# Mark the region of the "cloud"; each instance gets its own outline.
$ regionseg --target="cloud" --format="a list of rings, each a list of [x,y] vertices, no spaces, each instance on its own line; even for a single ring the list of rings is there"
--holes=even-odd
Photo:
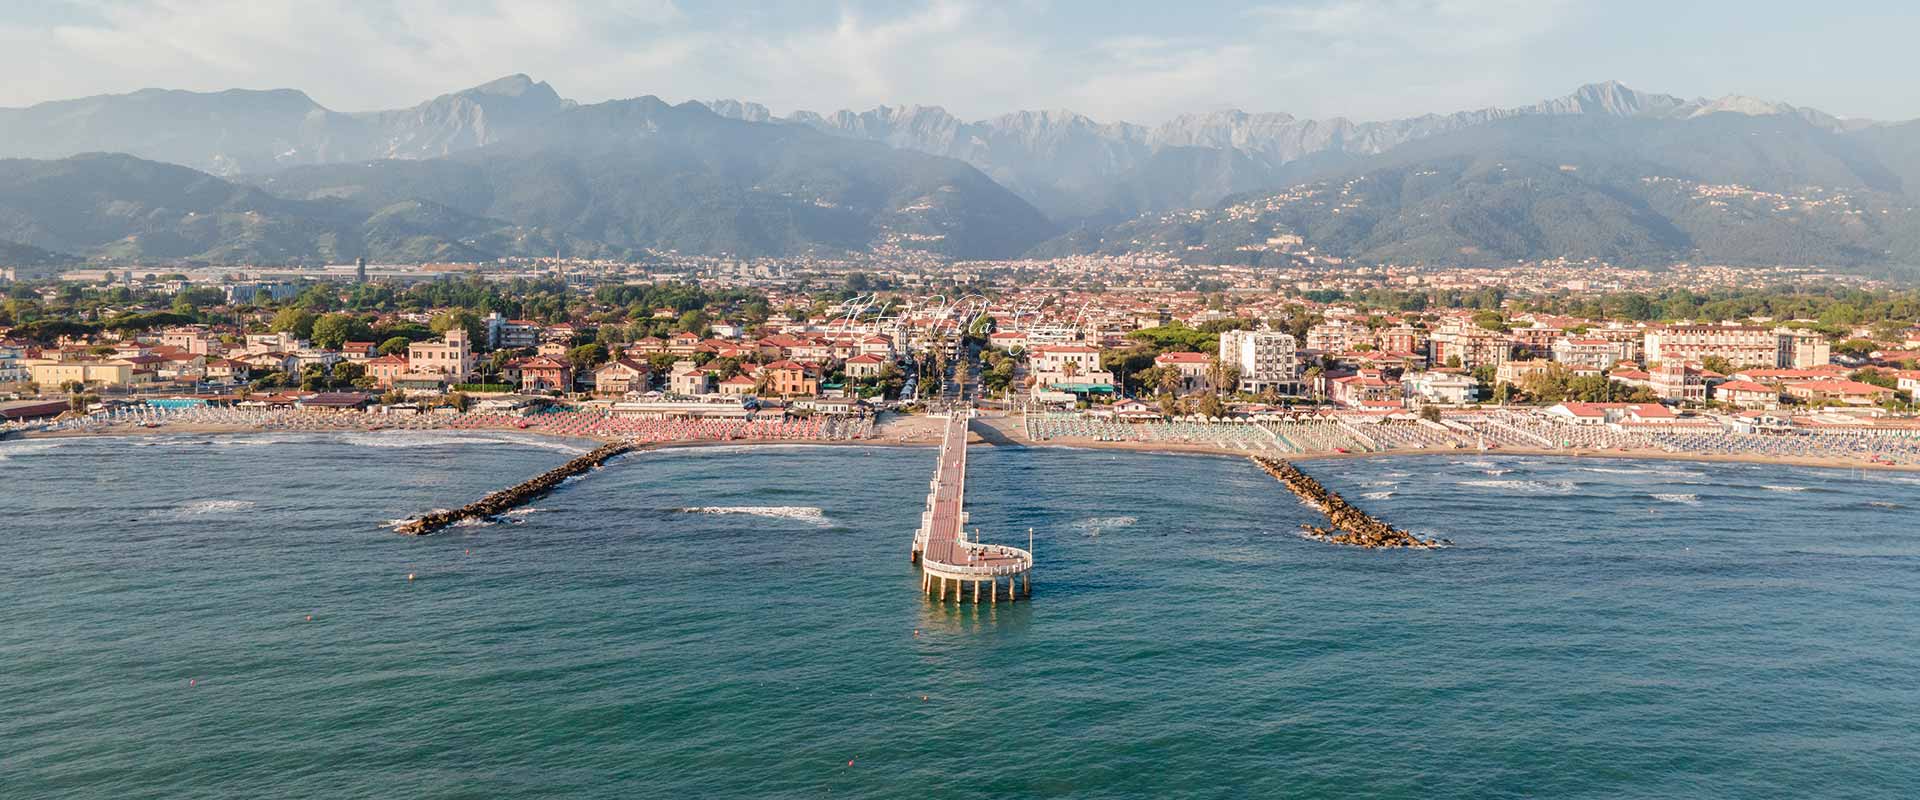
[[[1021,109],[1071,108],[1101,119],[1154,123],[1179,113],[1224,108],[1375,118],[1535,100],[1611,74],[1589,74],[1544,43],[1594,18],[1599,0],[1277,0],[1256,8],[1221,11],[1195,0],[1190,9],[1161,10],[1160,23],[1131,23],[1125,10],[1061,0],[933,0],[912,4],[833,0],[825,7],[641,0],[300,0],[70,0],[0,21],[0,69],[16,79],[0,84],[0,106],[156,86],[207,91],[234,87],[303,89],[324,105],[341,110],[399,107],[519,71],[550,82],[564,95],[587,102],[655,93],[669,100],[735,98],[759,102],[779,112],[935,103],[969,119]]]

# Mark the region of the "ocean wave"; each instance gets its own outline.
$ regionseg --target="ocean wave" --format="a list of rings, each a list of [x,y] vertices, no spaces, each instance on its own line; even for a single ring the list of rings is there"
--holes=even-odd
[[[1388,489],[1388,491],[1381,491],[1364,493],[1359,496],[1365,499],[1382,500],[1390,498],[1396,493]]]
[[[781,506],[750,506],[710,507],[692,507],[676,509],[683,513],[726,515],[748,515],[811,522],[822,526],[830,524],[822,509],[815,507]]]
[[[1904,506],[1898,503],[1887,501],[1868,501],[1867,505],[1873,507],[1892,509],[1904,508]]]
[[[161,510],[156,514],[167,516],[197,516],[202,515],[235,513],[252,509],[256,504],[252,501],[229,499],[216,499],[190,502],[174,508]]]
[[[63,441],[17,441],[13,442],[0,443],[0,461],[8,460],[14,456],[31,454],[44,452],[55,449],[67,443]]]
[[[1508,474],[1514,471],[1513,469],[1490,469],[1482,470],[1483,475],[1496,476]]]
[[[1807,491],[1808,487],[1801,486],[1781,485],[1763,485],[1762,488],[1769,491],[1782,492],[1802,492]]]
[[[1385,478],[1402,478],[1409,477],[1411,473],[1396,471],[1392,472],[1381,473],[1380,477]]]
[[[1380,481],[1361,481],[1358,485],[1363,488],[1397,487],[1399,481],[1389,480],[1382,480]]]
[[[1571,493],[1575,487],[1574,481],[1513,480],[1475,480],[1461,481],[1457,485],[1473,487],[1504,490],[1519,493],[1550,494],[1564,494]]]
[[[1670,503],[1696,505],[1700,502],[1697,494],[1663,493],[1651,494],[1654,499]]]
[[[474,528],[487,527],[497,524],[495,520],[483,517],[468,517],[458,520],[447,527],[455,528]]]
[[[1483,460],[1456,460],[1449,463],[1456,465],[1480,468],[1493,468],[1497,466],[1494,462]]]
[[[1092,517],[1073,523],[1073,527],[1090,536],[1096,536],[1105,530],[1109,529],[1130,527],[1137,523],[1137,518],[1132,516],[1109,516],[1105,517]]]
[[[366,431],[320,436],[319,441],[334,440],[360,446],[390,448],[457,446],[476,444],[506,444],[540,448],[576,455],[588,453],[590,449],[539,435],[486,432],[394,431]]]
[[[1581,467],[1581,471],[1594,473],[1615,474],[1645,474],[1649,470],[1639,469],[1629,469],[1602,467]]]

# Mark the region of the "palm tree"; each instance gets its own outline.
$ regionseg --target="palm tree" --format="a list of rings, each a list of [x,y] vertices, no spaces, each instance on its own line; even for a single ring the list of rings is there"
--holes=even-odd
[[[1178,370],[1168,367],[1154,367],[1159,371],[1155,378],[1156,387],[1160,393],[1176,396],[1184,380]]]

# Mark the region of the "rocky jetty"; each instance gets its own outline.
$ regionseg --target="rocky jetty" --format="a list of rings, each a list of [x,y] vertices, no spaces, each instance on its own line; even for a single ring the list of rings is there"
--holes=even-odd
[[[561,485],[566,479],[586,472],[603,464],[609,459],[635,448],[632,442],[616,442],[599,447],[521,484],[489,494],[480,500],[458,509],[430,512],[398,526],[398,532],[408,535],[423,535],[432,533],[465,519],[497,516],[529,502]]]
[[[1438,539],[1423,540],[1407,531],[1396,529],[1344,500],[1340,495],[1326,488],[1285,460],[1263,456],[1253,456],[1252,460],[1293,492],[1304,502],[1318,509],[1327,516],[1331,524],[1330,528],[1301,525],[1307,537],[1320,541],[1369,548],[1415,548],[1426,549],[1444,547],[1448,542]]]

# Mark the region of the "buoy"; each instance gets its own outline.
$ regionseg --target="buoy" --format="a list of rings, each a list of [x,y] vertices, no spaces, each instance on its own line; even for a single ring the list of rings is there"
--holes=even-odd
[[[415,573],[408,573],[407,580],[411,581],[415,579]]]
[[[190,678],[189,683],[190,687],[197,685],[197,681]]]
[[[850,767],[854,765],[854,760],[850,759],[847,763],[848,764],[846,765]]]
[[[306,621],[312,621],[314,617],[310,614],[305,617]]]

